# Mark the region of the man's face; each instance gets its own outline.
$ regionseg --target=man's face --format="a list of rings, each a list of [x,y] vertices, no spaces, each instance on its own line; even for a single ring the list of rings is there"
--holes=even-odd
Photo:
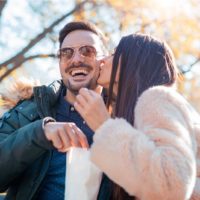
[[[91,89],[95,89],[97,86],[97,80],[99,73],[100,57],[97,57],[103,54],[102,47],[102,43],[99,37],[95,34],[89,31],[81,30],[77,30],[68,34],[65,38],[61,46],[60,57],[60,64],[59,62],[61,76],[66,87],[72,92],[76,94],[80,88],[85,87]]]

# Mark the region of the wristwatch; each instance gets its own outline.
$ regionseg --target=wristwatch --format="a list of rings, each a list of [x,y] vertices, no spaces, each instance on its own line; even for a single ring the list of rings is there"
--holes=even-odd
[[[42,122],[42,127],[44,131],[44,129],[45,125],[50,122],[56,122],[56,120],[54,118],[50,117],[45,117]]]

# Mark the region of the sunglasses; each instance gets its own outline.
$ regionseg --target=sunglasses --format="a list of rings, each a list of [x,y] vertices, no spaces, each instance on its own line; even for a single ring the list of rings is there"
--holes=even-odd
[[[93,46],[85,45],[84,46],[76,47],[68,47],[60,49],[59,48],[58,55],[58,56],[61,60],[66,61],[67,61],[73,58],[74,55],[77,48],[78,48],[78,51],[81,56],[87,58],[95,58],[97,56],[97,52],[95,48]]]

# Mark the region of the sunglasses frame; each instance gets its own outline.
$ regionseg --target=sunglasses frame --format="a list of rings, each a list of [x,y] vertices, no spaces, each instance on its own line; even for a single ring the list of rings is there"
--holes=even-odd
[[[77,48],[79,53],[82,57],[91,58],[93,58],[97,56],[97,53],[96,48],[90,45],[82,45],[80,46],[70,47],[60,48],[58,51],[57,55],[60,60],[62,59],[62,53],[64,53],[61,51],[69,49],[72,50],[72,54],[70,58],[64,57],[63,55],[63,59],[64,58],[67,60],[71,60],[74,56]],[[95,56],[85,56],[82,52],[81,54],[81,49],[85,47],[89,47],[89,48],[94,50],[90,53],[94,53],[93,55]]]

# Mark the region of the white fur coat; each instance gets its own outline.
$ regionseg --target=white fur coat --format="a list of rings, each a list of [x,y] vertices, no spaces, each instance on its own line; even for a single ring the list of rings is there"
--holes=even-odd
[[[135,110],[135,127],[131,126],[126,120],[117,118],[108,120],[95,132],[94,141],[91,150],[91,158],[94,163],[107,174],[110,179],[122,186],[128,193],[135,196],[140,200],[185,200],[189,199],[196,200],[200,200],[200,180],[199,182],[200,170],[199,160],[200,152],[200,117],[191,107],[184,98],[172,89],[162,86],[158,86],[147,90],[142,94],[137,103]]]

